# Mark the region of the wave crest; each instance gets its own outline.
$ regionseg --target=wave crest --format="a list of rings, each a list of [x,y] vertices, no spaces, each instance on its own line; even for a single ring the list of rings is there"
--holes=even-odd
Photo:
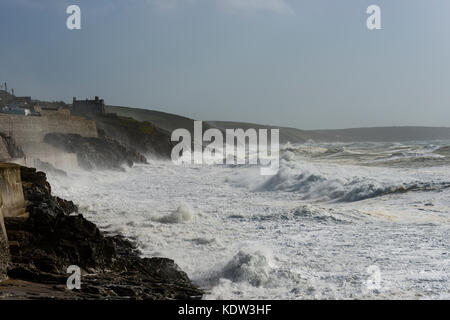
[[[280,169],[276,175],[272,176],[255,188],[256,191],[279,191],[294,192],[300,194],[302,200],[316,200],[353,202],[390,194],[399,193],[403,193],[411,191],[424,191],[441,190],[450,187],[450,182],[442,181],[436,181],[426,182],[415,180],[412,178],[402,181],[395,180],[396,176],[390,177],[370,176],[368,171],[364,173],[358,172],[358,169],[351,167],[347,170],[336,171],[333,176],[319,171],[313,167],[302,169],[300,162],[288,161],[282,160]]]

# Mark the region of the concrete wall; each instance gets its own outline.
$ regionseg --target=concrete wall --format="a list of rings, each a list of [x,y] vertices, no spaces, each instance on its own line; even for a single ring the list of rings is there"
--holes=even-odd
[[[0,281],[5,280],[7,268],[9,261],[9,254],[8,241],[4,221],[4,217],[14,217],[26,215],[25,210],[25,204],[20,173],[20,166],[14,164],[0,163]]]
[[[2,161],[7,160],[11,158],[11,156],[9,152],[8,148],[4,140],[0,138],[0,161]]]
[[[85,119],[81,117],[61,115],[49,116],[44,116],[38,117],[34,116],[12,115],[0,114],[0,131],[5,133],[13,138],[18,145],[23,145],[29,143],[42,142],[46,134],[55,132],[60,133],[70,133],[79,134],[88,137],[97,137],[97,130],[95,121]]]
[[[42,116],[52,117],[57,116],[64,116],[69,117],[71,114],[69,109],[66,109],[61,107],[55,110],[53,109],[49,109],[44,107],[38,106],[34,106],[34,111],[39,113]]]
[[[29,116],[5,114],[0,114],[0,131],[12,137],[16,144],[20,146],[24,152],[26,157],[26,164],[32,166],[36,158],[49,163],[58,168],[65,170],[71,169],[78,166],[76,154],[65,153],[43,142],[45,136],[50,133],[78,134],[87,137],[98,137],[97,129],[95,121],[86,119],[82,117],[70,115],[69,110],[60,110],[56,111],[46,111],[44,116]],[[0,144],[0,158],[4,151]]]
[[[15,217],[20,216],[25,214],[25,202],[23,193],[21,177],[20,172],[20,166],[15,164],[4,163],[0,163],[0,191],[1,199],[0,201],[2,213],[4,217]]]

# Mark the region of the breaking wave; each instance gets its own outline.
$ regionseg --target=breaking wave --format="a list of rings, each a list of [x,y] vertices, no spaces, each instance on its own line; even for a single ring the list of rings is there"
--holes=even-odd
[[[432,181],[422,181],[413,173],[409,175],[405,174],[400,175],[397,171],[387,171],[387,169],[377,172],[354,166],[324,166],[307,164],[301,161],[293,161],[288,158],[283,158],[280,162],[280,168],[277,174],[265,179],[249,176],[235,180],[229,179],[237,185],[250,188],[257,192],[276,191],[292,192],[298,194],[302,200],[331,201],[353,202],[386,195],[416,191],[439,191],[450,187],[450,181],[437,179]]]
[[[406,182],[398,184],[392,184],[388,182],[379,181],[370,177],[362,176],[340,177],[328,177],[322,174],[305,171],[298,173],[294,173],[290,170],[286,171],[281,168],[277,175],[273,176],[260,187],[259,190],[272,191],[276,190],[294,192],[302,194],[302,199],[307,200],[311,199],[324,200],[336,200],[350,202],[396,193],[404,193],[410,191],[424,191],[439,190],[450,187],[450,183],[440,182],[422,182],[418,181],[412,182]]]
[[[271,258],[268,254],[261,251],[248,252],[241,250],[228,261],[225,266],[214,272],[210,275],[209,282],[214,283],[219,283],[222,279],[226,279],[236,283],[247,283],[255,287],[262,287],[270,281],[271,264],[270,262]]]
[[[194,214],[192,210],[189,206],[185,205],[181,205],[176,210],[169,214],[165,216],[151,219],[156,222],[172,224],[185,222],[190,220],[193,218]]]
[[[450,156],[450,146],[444,146],[442,147],[441,147],[434,151],[434,153],[444,156]]]

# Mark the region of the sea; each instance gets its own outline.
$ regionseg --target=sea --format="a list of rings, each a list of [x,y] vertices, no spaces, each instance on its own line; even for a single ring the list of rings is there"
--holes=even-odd
[[[136,165],[123,171],[70,171],[67,176],[48,175],[54,194],[74,201],[84,216],[98,225],[105,233],[123,235],[135,241],[144,257],[166,257],[174,260],[193,282],[205,290],[204,299],[450,299],[450,141],[430,141],[383,143],[315,143],[311,141],[303,144],[286,144],[281,147],[279,172],[272,176],[261,176],[258,165],[177,165],[169,161],[151,160],[145,165]]]

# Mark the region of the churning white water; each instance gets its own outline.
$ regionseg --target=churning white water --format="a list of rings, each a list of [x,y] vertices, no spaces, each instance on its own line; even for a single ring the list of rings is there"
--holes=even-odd
[[[258,168],[253,166],[176,166],[169,162],[154,162],[120,172],[71,173],[68,177],[48,176],[55,194],[75,201],[80,207],[80,212],[106,232],[119,233],[135,240],[145,256],[160,256],[172,258],[199,285],[207,291],[205,299],[317,299],[392,298],[407,299],[450,298],[450,166],[446,161],[446,147],[427,144],[404,145],[400,144],[320,145],[307,144],[299,146],[286,146],[282,153],[281,168],[276,176],[260,177]],[[380,271],[379,284],[370,286],[374,269]]]

